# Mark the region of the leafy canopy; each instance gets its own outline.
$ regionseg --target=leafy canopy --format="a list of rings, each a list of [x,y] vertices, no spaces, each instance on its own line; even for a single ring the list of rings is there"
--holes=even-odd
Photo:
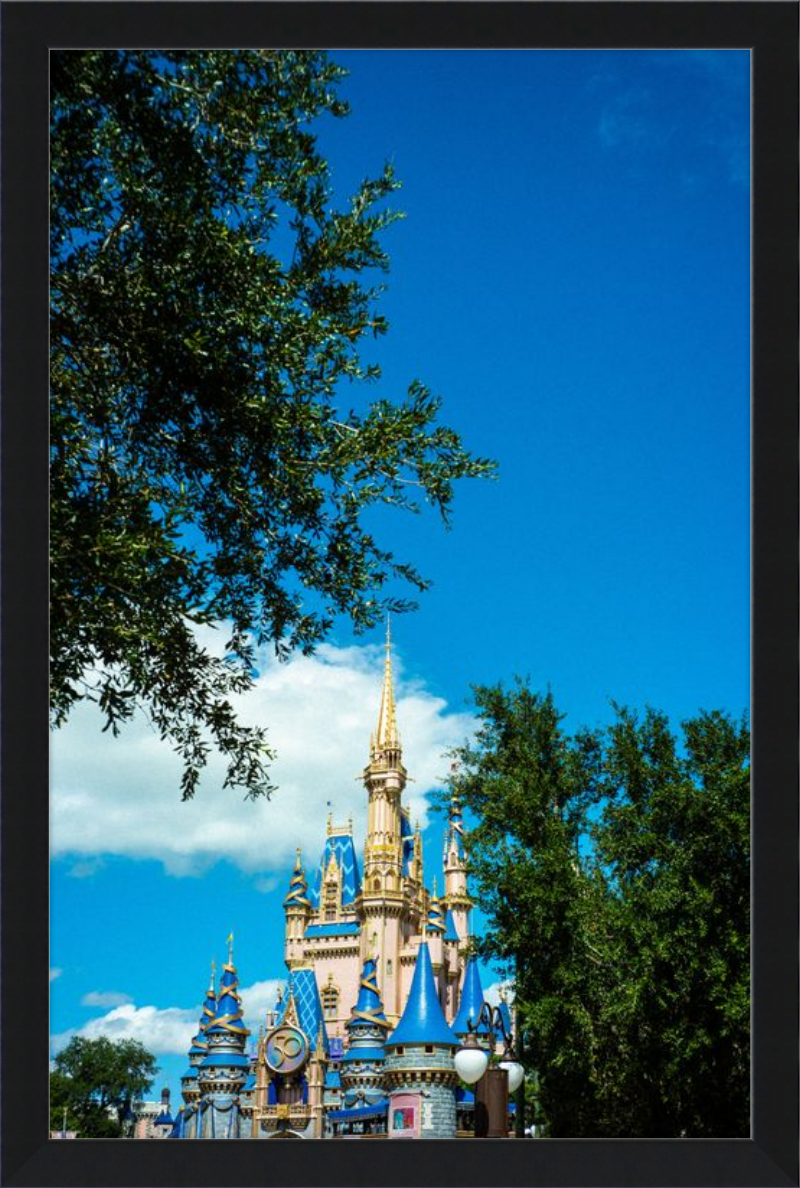
[[[395,558],[366,528],[363,514],[377,504],[416,510],[431,504],[448,523],[455,479],[491,474],[492,464],[466,452],[457,433],[438,423],[439,400],[415,380],[402,400],[344,405],[348,386],[379,379],[379,368],[361,362],[359,343],[386,332],[375,278],[389,267],[380,234],[399,217],[384,201],[399,187],[390,166],[362,184],[342,210],[333,205],[332,176],[311,129],[314,119],[348,113],[336,87],[345,72],[320,52],[254,51],[65,51],[52,54],[51,297],[52,721],[60,726],[78,700],[95,699],[114,733],[140,707],[183,757],[182,796],[192,797],[212,744],[228,759],[227,782],[255,796],[269,791],[266,732],[240,724],[229,700],[252,684],[254,645],[271,644],[282,659],[297,647],[308,653],[343,613],[359,631],[376,624],[387,609],[406,610],[414,603],[392,592],[397,581],[422,592],[429,583],[411,564]],[[198,642],[196,625],[224,625],[230,634],[221,660]]]
[[[489,927],[480,948],[514,977],[522,1060],[539,1075],[535,1119],[554,1137],[746,1137],[749,1133],[749,729],[718,710],[685,721],[677,738],[664,715],[649,709],[641,717],[621,706],[609,730],[566,733],[554,700],[519,681],[513,688],[479,687],[474,691],[480,724],[474,745],[461,749],[454,783],[477,823],[467,837],[468,863]]]
[[[113,1042],[104,1036],[94,1040],[76,1035],[55,1058],[50,1080],[51,1129],[62,1129],[66,1108],[67,1128],[76,1130],[80,1137],[119,1137],[123,1132],[123,1126],[134,1101],[141,1100],[150,1089],[158,1069],[154,1057],[137,1041],[126,1039]]]

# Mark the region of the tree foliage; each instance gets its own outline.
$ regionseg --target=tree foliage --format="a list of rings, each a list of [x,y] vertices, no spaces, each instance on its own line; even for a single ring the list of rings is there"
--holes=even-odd
[[[51,1129],[62,1129],[66,1107],[67,1128],[78,1131],[79,1137],[118,1137],[122,1134],[124,1121],[135,1101],[141,1100],[150,1089],[158,1069],[154,1057],[137,1041],[126,1039],[113,1042],[103,1036],[94,1040],[76,1035],[55,1058],[50,1080]]]
[[[454,782],[477,823],[467,838],[470,869],[490,925],[481,949],[514,977],[524,1061],[538,1072],[539,1120],[551,1136],[693,1136],[746,1137],[749,1133],[749,731],[746,723],[714,710],[684,722],[678,739],[663,714],[650,709],[640,716],[621,706],[608,730],[566,733],[551,694],[539,695],[520,681],[511,689],[483,687],[475,689],[480,725],[474,745],[462,748]]]
[[[361,361],[359,343],[386,332],[375,278],[389,266],[381,235],[399,216],[384,201],[399,187],[389,165],[340,208],[334,204],[332,174],[310,127],[315,119],[348,112],[336,89],[344,72],[320,52],[254,51],[58,51],[51,56],[52,716],[58,726],[83,697],[95,700],[114,732],[141,707],[184,758],[183,797],[192,795],[212,744],[228,758],[227,782],[255,796],[269,790],[265,731],[241,725],[229,699],[252,684],[254,645],[271,644],[280,656],[313,649],[341,613],[359,630],[377,623],[385,610],[414,605],[395,591],[398,582],[424,591],[427,579],[378,543],[363,515],[376,504],[413,510],[431,504],[448,522],[455,479],[491,473],[492,464],[467,454],[457,433],[436,421],[440,403],[416,380],[401,400],[363,401],[362,385],[379,377],[379,368]],[[229,636],[223,660],[198,643],[196,624],[223,625]]]

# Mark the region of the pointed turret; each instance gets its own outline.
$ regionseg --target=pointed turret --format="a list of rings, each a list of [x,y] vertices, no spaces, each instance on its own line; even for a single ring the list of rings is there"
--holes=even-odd
[[[436,893],[436,885],[434,880],[434,889],[433,894],[430,899],[428,915],[426,926],[426,931],[443,937],[446,931],[445,914],[440,901]]]
[[[438,997],[427,943],[423,940],[419,945],[413,978],[404,1012],[397,1027],[387,1041],[383,1080],[389,1094],[389,1134],[403,1137],[409,1134],[422,1138],[454,1138],[456,1125],[455,1090],[458,1082],[453,1053],[460,1043],[448,1025]],[[415,1095],[421,1106],[409,1107],[409,1095]]]
[[[205,1029],[204,1035],[209,1049],[197,1070],[200,1095],[198,1119],[202,1110],[203,1120],[197,1137],[239,1137],[239,1118],[238,1095],[248,1076],[249,1061],[245,1051],[246,1040],[250,1033],[244,1025],[241,1000],[238,993],[238,976],[233,961],[233,933],[228,937],[228,960],[223,968],[215,1015]]]
[[[192,1040],[188,1055],[189,1061],[189,1067],[181,1079],[181,1091],[183,1099],[187,1104],[196,1100],[198,1096],[197,1077],[197,1068],[207,1053],[208,1045],[205,1036],[205,1030],[216,1014],[215,963],[212,959],[211,968],[211,978],[202,1009],[198,1030]]]
[[[284,907],[293,906],[310,907],[310,902],[308,898],[308,889],[305,874],[301,860],[301,849],[297,847],[295,865],[291,876],[289,890],[284,900]]]
[[[404,872],[405,847],[401,798],[408,777],[402,762],[401,744],[397,726],[392,671],[391,635],[387,621],[386,652],[382,690],[376,730],[371,739],[369,763],[363,774],[368,794],[367,829],[364,853],[364,872],[360,910],[362,922],[362,959],[374,957],[388,1015],[392,1022],[398,1018],[401,1005],[398,953],[402,945],[400,920],[407,888],[407,876]]]
[[[448,815],[448,827],[445,835],[443,861],[445,885],[444,902],[457,936],[463,940],[468,934],[468,917],[472,904],[468,893],[466,855],[464,843],[464,830],[461,805],[459,795],[454,791],[451,797]]]
[[[377,983],[376,961],[370,958],[364,962],[357,1000],[351,1012],[351,1017],[346,1025],[348,1030],[351,1034],[365,1025],[376,1026],[382,1029],[390,1029],[384,1011]]]
[[[303,956],[303,944],[306,930],[312,911],[305,874],[301,861],[301,852],[299,847],[296,852],[296,860],[290,883],[289,890],[284,900],[285,922],[285,949],[284,953],[286,964],[290,969],[301,961]]]
[[[397,1027],[387,1042],[388,1047],[395,1048],[399,1045],[433,1045],[457,1048],[460,1043],[447,1023],[440,1003],[434,978],[428,944],[423,941],[419,946],[414,973],[405,1008]]]
[[[357,1108],[377,1102],[383,1097],[381,1079],[385,1056],[385,1038],[390,1025],[386,1018],[377,983],[376,964],[373,959],[367,959],[363,966],[358,997],[346,1026],[349,1038],[348,1049],[343,1058],[341,1069],[341,1079],[344,1092],[344,1103],[347,1108]]]
[[[452,1023],[452,1027],[457,1036],[466,1035],[469,1030],[468,1023],[477,1024],[483,1004],[483,988],[477,962],[474,957],[470,957],[464,975],[464,984],[461,989],[461,1000],[458,1007],[458,1013]],[[486,1024],[482,1023],[477,1029],[479,1035],[487,1035]]]

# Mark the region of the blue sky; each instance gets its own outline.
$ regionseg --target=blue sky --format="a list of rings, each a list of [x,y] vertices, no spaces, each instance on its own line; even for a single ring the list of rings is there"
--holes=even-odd
[[[458,428],[473,451],[498,459],[498,480],[458,486],[452,531],[444,532],[435,517],[384,513],[375,525],[400,558],[410,558],[434,584],[415,614],[395,620],[399,710],[413,810],[425,825],[426,867],[432,877],[441,857],[441,821],[428,812],[428,795],[447,772],[446,750],[470,730],[469,686],[528,675],[536,687],[550,686],[570,728],[609,720],[609,700],[662,708],[676,723],[704,707],[742,713],[749,701],[749,57],[744,51],[364,51],[333,55],[352,72],[341,89],[354,108],[348,120],[318,123],[319,145],[332,164],[339,197],[391,159],[403,186],[394,202],[407,216],[386,233],[392,265],[382,306],[390,331],[364,352],[384,370],[374,396],[400,397],[415,377],[444,398],[443,421]],[[141,724],[113,742],[86,711],[52,737],[51,1024],[55,1048],[75,1030],[140,1037],[156,1054],[175,1097],[210,966],[233,928],[248,1021],[257,1025],[282,973],[282,900],[296,844],[313,865],[323,841],[326,800],[363,835],[366,797],[358,780],[379,703],[382,638],[354,639],[342,622],[316,658],[278,667],[265,657],[257,688],[242,712],[270,724],[279,790],[272,803],[254,806],[221,789],[216,765],[191,805],[178,804],[178,763]]]

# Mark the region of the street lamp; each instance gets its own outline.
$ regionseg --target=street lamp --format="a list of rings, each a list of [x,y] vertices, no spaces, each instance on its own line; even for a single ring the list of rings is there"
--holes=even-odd
[[[468,1031],[463,1044],[455,1054],[455,1069],[464,1082],[475,1085],[475,1137],[507,1137],[508,1097],[521,1085],[524,1078],[524,1069],[514,1056],[509,1035],[500,1008],[483,1002],[477,1022],[467,1019]],[[499,1032],[504,1042],[503,1056],[499,1064],[493,1068],[488,1065],[495,1046],[495,1032]],[[477,1030],[484,1024],[488,1034],[488,1047],[478,1044]]]

